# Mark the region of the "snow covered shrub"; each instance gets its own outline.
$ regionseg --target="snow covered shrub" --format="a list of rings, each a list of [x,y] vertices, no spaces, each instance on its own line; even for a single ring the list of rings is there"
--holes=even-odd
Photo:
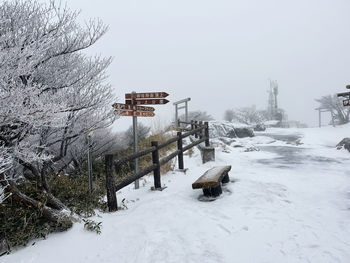
[[[195,121],[210,121],[214,118],[205,111],[191,111],[189,112],[188,113],[188,121],[194,120]],[[183,114],[178,118],[183,121],[185,120],[185,114]]]
[[[58,221],[53,221],[43,217],[44,209],[47,200],[34,182],[27,181],[17,186],[21,192],[30,198],[34,198],[40,202],[39,210],[38,207],[26,205],[20,202],[16,202],[15,196],[11,196],[4,201],[0,206],[0,253],[9,253],[13,247],[27,245],[30,240],[37,238],[45,238],[50,233],[56,231],[63,231],[71,227],[72,223],[69,217],[63,217]]]
[[[15,200],[11,196],[0,205],[0,244],[5,244],[0,251],[4,252],[9,252],[14,246],[23,246],[35,238],[44,238],[50,233],[56,231],[63,231],[71,227],[72,223],[69,217],[56,222],[51,221],[42,216],[44,206],[47,204],[47,199],[37,187],[35,182],[22,180],[18,187],[21,192],[29,197],[39,201],[42,207],[38,209],[32,206],[27,206]],[[79,175],[70,176],[62,173],[62,175],[51,177],[50,183],[52,194],[59,198],[70,211],[82,217],[87,217],[95,215],[95,210],[106,211],[107,206],[103,199],[106,193],[105,186],[105,178],[102,176],[94,180],[94,191],[90,193],[87,174],[78,176]]]
[[[93,192],[90,194],[89,183],[87,173],[81,175],[70,175],[62,174],[59,176],[52,177],[51,183],[52,193],[58,198],[73,212],[78,215],[85,217],[89,217],[95,215],[95,209],[99,209],[101,211],[106,211],[107,206],[103,199],[106,194],[105,181],[105,177],[103,176],[95,178],[93,182],[94,188]]]
[[[87,219],[83,219],[84,224],[84,228],[88,230],[89,231],[96,232],[97,234],[101,234],[101,230],[102,222],[96,222],[92,220]]]

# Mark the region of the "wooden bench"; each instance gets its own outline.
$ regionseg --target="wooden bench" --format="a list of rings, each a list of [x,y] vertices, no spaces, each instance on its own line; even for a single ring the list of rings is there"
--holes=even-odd
[[[231,166],[217,166],[219,167],[214,167],[207,171],[191,185],[193,189],[198,189],[202,188],[203,190],[204,195],[208,197],[215,197],[219,196],[222,192],[221,183],[228,183],[229,181],[229,177],[228,173],[231,169]]]

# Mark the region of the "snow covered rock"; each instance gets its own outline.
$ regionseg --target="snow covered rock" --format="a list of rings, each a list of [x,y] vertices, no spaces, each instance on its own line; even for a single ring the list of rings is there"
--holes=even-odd
[[[225,137],[232,138],[236,138],[236,137],[240,138],[247,137],[253,137],[254,135],[253,129],[248,126],[248,125],[237,123],[225,122],[221,122],[216,121],[212,122],[209,122],[209,134],[211,138]]]
[[[249,152],[260,151],[260,149],[254,146],[252,146],[247,148],[243,151],[245,152]]]
[[[345,138],[340,142],[338,143],[336,147],[338,148],[336,149],[340,149],[344,148],[348,150],[350,153],[350,138]]]
[[[230,146],[232,143],[236,141],[236,140],[229,138],[224,137],[220,137],[219,140],[225,144]]]
[[[253,129],[249,128],[250,127],[247,127],[243,128],[235,128],[234,130],[236,134],[237,137],[239,138],[250,137],[254,137],[254,134]]]
[[[230,129],[226,135],[226,137],[231,138],[236,138],[237,136],[235,130],[236,129],[231,129],[231,131]]]
[[[256,126],[255,124],[254,131],[265,131],[266,130],[266,126],[263,124],[257,124]]]
[[[234,127],[232,123],[228,122],[209,122],[209,134],[211,138],[226,137],[227,137],[227,134],[234,129]]]
[[[280,121],[276,120],[272,120],[268,121],[265,121],[264,124],[266,127],[279,127],[279,125]]]

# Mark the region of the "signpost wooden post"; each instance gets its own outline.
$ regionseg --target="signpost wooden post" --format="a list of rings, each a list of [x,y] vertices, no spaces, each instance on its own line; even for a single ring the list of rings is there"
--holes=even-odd
[[[133,116],[133,130],[134,148],[134,153],[137,153],[138,151],[138,146],[137,129],[137,115],[136,117],[134,113]],[[135,161],[135,165],[134,170],[135,168],[135,174],[137,174],[139,170],[138,158],[136,158]],[[139,180],[135,180],[135,189],[139,189]],[[131,100],[132,104],[134,104],[134,100],[133,95]],[[132,92],[132,95],[136,94],[136,92]],[[137,113],[137,108],[136,111]]]
[[[138,151],[137,124],[137,117],[154,117],[155,115],[153,107],[145,106],[139,106],[142,105],[160,105],[168,103],[169,101],[165,99],[169,94],[165,92],[159,92],[139,93],[134,92],[130,93],[125,93],[125,104],[120,103],[116,103],[112,105],[114,108],[116,113],[122,116],[133,116],[133,128],[134,148],[134,152],[137,153]],[[138,164],[138,157],[135,160],[135,173],[136,175],[139,169]],[[139,189],[139,180],[135,180],[135,189]]]

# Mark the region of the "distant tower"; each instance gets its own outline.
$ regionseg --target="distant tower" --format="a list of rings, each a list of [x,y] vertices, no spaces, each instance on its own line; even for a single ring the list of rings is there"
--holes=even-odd
[[[277,81],[270,80],[270,88],[268,91],[269,94],[268,99],[268,107],[267,111],[270,119],[276,119],[276,116],[278,112],[278,105],[277,101],[278,89],[278,85]]]
[[[274,82],[273,93],[274,91],[275,106],[274,104],[275,108],[275,109],[277,113],[278,105],[277,100],[278,90],[278,86],[277,82]]]

